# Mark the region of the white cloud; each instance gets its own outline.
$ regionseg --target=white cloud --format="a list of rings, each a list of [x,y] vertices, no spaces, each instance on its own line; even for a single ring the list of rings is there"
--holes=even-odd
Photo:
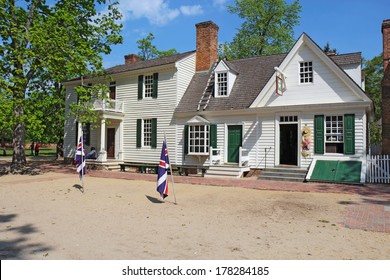
[[[214,6],[221,8],[224,8],[226,4],[227,0],[214,0],[212,1]]]
[[[182,14],[187,16],[198,15],[203,14],[203,10],[201,6],[199,5],[194,5],[192,6],[182,6],[181,5],[180,10]]]
[[[180,9],[173,9],[169,7],[167,1],[163,0],[141,0],[143,1],[135,0],[119,0],[119,8],[123,16],[124,21],[131,19],[138,19],[144,17],[148,19],[152,24],[163,25],[177,17],[180,13]]]
[[[198,5],[175,7],[170,6],[168,0],[119,0],[119,9],[123,16],[122,21],[124,22],[128,20],[135,19],[146,18],[151,24],[158,25],[163,25],[176,18],[180,15],[189,16],[198,15],[203,14],[202,6]]]

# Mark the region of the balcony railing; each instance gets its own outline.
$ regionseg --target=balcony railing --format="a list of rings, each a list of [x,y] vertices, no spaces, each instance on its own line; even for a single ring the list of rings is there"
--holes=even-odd
[[[108,111],[112,112],[123,113],[124,109],[123,106],[123,102],[112,99],[106,99],[104,100],[95,100],[93,104],[95,110]]]

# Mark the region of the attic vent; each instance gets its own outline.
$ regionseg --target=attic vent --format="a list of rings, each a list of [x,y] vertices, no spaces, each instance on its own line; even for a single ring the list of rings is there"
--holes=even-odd
[[[215,79],[214,70],[218,63],[217,61],[215,62],[214,62],[210,68],[209,72],[209,76],[206,87],[198,104],[197,111],[203,110],[205,110],[207,106],[209,103],[210,99],[214,92],[214,85]]]

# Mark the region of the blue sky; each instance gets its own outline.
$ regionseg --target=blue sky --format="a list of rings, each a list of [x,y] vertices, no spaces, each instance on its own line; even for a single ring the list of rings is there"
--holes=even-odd
[[[122,22],[124,26],[122,33],[124,40],[123,45],[113,46],[112,54],[102,57],[105,68],[124,63],[124,55],[138,52],[136,41],[146,37],[150,31],[155,35],[154,45],[160,50],[166,50],[174,48],[179,52],[185,52],[195,49],[195,23],[212,20],[219,26],[219,43],[231,42],[242,22],[237,16],[228,12],[226,6],[234,4],[234,0],[118,0],[120,9],[124,16]],[[296,26],[294,30],[296,40],[301,33],[306,32],[321,48],[329,41],[331,48],[337,48],[339,53],[362,52],[364,59],[370,59],[382,52],[382,41],[381,24],[383,20],[390,18],[390,0],[385,0],[299,0],[302,7],[300,15],[300,25]],[[291,4],[294,0],[287,0]]]

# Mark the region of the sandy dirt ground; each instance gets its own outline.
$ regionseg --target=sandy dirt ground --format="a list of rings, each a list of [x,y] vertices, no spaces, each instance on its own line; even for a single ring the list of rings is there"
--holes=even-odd
[[[356,195],[348,194],[287,192],[257,190],[240,188],[175,184],[177,206],[173,202],[172,190],[166,202],[159,201],[155,182],[86,177],[84,194],[80,188],[78,177],[72,174],[48,173],[36,176],[7,175],[0,177],[0,259],[72,259],[106,259],[119,260],[130,259],[276,259],[390,259],[390,234],[345,228],[342,221],[347,206],[360,198]]]

